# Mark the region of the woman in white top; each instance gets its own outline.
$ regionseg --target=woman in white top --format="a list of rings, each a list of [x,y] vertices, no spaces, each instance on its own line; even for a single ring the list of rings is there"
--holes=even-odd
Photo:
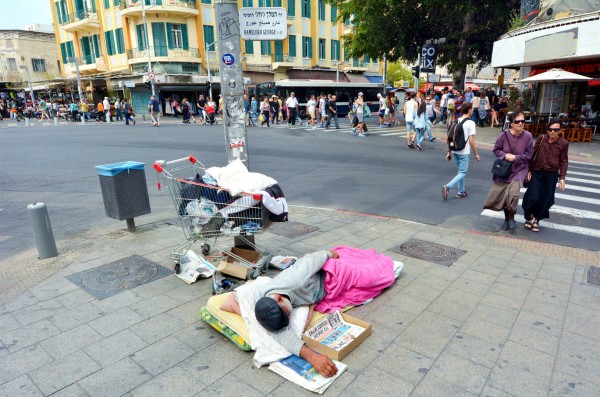
[[[357,135],[359,137],[363,137],[368,134],[368,130],[364,120],[365,112],[365,106],[363,98],[363,94],[364,93],[360,92],[355,102],[355,108],[356,116],[354,119],[354,127],[352,133],[353,135]],[[359,130],[358,134],[356,133],[357,128]]]
[[[326,106],[327,98],[325,95],[321,95],[320,102],[319,100],[319,105],[321,110],[321,114],[320,127],[323,127],[327,117],[326,110]]]
[[[314,95],[311,95],[310,99],[307,104],[308,112],[310,119],[309,123],[314,127],[317,127],[315,126],[316,114],[316,109],[317,103]]]
[[[269,101],[267,96],[265,96],[263,101],[261,102],[260,107],[260,111],[263,116],[264,116],[264,120],[261,123],[261,127],[266,123],[268,128],[270,128],[269,121],[270,113],[269,115],[270,110],[270,106]]]

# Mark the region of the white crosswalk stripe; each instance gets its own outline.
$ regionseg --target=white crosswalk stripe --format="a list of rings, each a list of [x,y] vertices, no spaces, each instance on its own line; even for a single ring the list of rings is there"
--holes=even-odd
[[[550,219],[540,220],[540,227],[600,239],[600,187],[600,166],[588,163],[574,162],[569,162],[569,166],[566,181],[566,187],[564,191],[556,190],[555,197],[556,204],[550,210]],[[498,219],[505,219],[502,211],[498,212],[487,210],[483,210],[480,215]],[[520,223],[525,223],[523,215],[516,214],[515,220]],[[567,215],[559,220],[552,219],[554,215]],[[520,199],[518,211],[522,213],[522,199]],[[572,224],[566,224],[570,217],[577,218],[571,220]],[[520,193],[524,194],[526,189],[522,188]]]

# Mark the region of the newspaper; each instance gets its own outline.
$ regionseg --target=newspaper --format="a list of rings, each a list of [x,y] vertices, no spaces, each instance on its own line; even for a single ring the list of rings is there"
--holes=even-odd
[[[365,328],[346,322],[342,317],[340,312],[337,311],[324,318],[306,332],[305,335],[314,340],[337,351],[339,351],[358,337],[361,333],[365,331]]]
[[[298,259],[297,257],[293,256],[275,256],[271,259],[270,263],[273,267],[280,270],[284,270],[295,263]]]
[[[338,361],[332,360],[338,370],[337,374],[333,377],[327,378],[319,374],[309,362],[295,355],[293,355],[269,365],[269,369],[292,382],[310,391],[321,394],[347,369],[346,365]]]
[[[208,278],[212,277],[216,269],[213,265],[208,262],[191,250],[188,250],[185,255],[181,257],[179,272],[175,274],[190,285],[202,278]]]

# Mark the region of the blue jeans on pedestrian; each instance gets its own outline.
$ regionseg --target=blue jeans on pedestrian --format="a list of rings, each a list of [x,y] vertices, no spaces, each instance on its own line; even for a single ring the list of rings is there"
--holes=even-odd
[[[456,185],[458,185],[458,192],[465,192],[465,180],[468,170],[469,163],[469,159],[470,155],[466,154],[454,154],[454,159],[458,169],[457,175],[447,184],[447,188],[450,190]]]
[[[417,135],[417,145],[420,145],[424,139],[425,128],[418,128],[416,129]]]
[[[327,118],[327,121],[325,125],[325,128],[329,128],[332,119],[334,119],[335,126],[338,130],[340,127],[338,122],[338,118],[337,114],[329,114]]]
[[[447,107],[442,107],[441,110],[441,121],[442,123],[446,123],[447,117]]]
[[[431,141],[433,138],[431,130],[431,124],[427,123],[425,129],[429,140]]]
[[[407,133],[410,134],[412,129],[416,131],[414,127],[414,122],[412,121],[406,121]]]
[[[479,108],[473,108],[472,117],[472,121],[477,125],[479,125]]]

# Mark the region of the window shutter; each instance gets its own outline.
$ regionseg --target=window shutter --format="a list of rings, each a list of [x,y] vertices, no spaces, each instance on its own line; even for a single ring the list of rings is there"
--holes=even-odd
[[[100,57],[101,51],[100,45],[99,36],[100,35],[96,34],[92,36],[93,38],[94,47],[95,55],[94,53],[95,58],[98,58]],[[95,59],[94,58],[94,62],[91,63],[95,63]]]
[[[247,40],[245,40],[245,50],[246,54],[250,55],[254,54],[254,46],[253,41]]]
[[[60,45],[61,51],[63,65],[67,63],[66,58],[67,60],[66,52],[65,43],[61,43]]]
[[[67,49],[67,53],[69,57],[74,57],[75,55],[73,41],[68,41],[66,47]]]
[[[144,46],[144,39],[142,29],[142,25],[136,25],[136,32],[138,47],[139,50],[142,51],[145,49]]]
[[[308,38],[309,46],[309,54],[308,56],[309,58],[313,58],[313,41],[312,37],[310,37]]]
[[[125,47],[124,43],[123,28],[119,28],[115,30],[117,49],[117,54],[121,54],[125,53]]]
[[[172,24],[170,23],[166,23],[166,29],[167,35],[168,47],[169,49],[173,49],[173,45],[172,28]]]
[[[296,57],[296,36],[294,35],[289,35],[288,38],[288,53],[290,57]]]
[[[107,55],[113,55],[112,50],[112,48],[110,38],[110,33],[112,32],[106,31],[108,32],[104,32],[105,38],[105,43]]]
[[[182,32],[183,48],[184,50],[188,50],[189,49],[188,32],[187,26],[186,24],[182,24],[181,26]]]
[[[104,0],[104,8],[106,9],[110,8],[110,0]]]
[[[162,22],[153,22],[152,25],[153,42],[154,50],[154,56],[167,56],[168,52],[166,44],[167,39],[165,36],[165,24]]]
[[[288,16],[290,17],[294,17],[295,15],[295,0],[288,0]]]

